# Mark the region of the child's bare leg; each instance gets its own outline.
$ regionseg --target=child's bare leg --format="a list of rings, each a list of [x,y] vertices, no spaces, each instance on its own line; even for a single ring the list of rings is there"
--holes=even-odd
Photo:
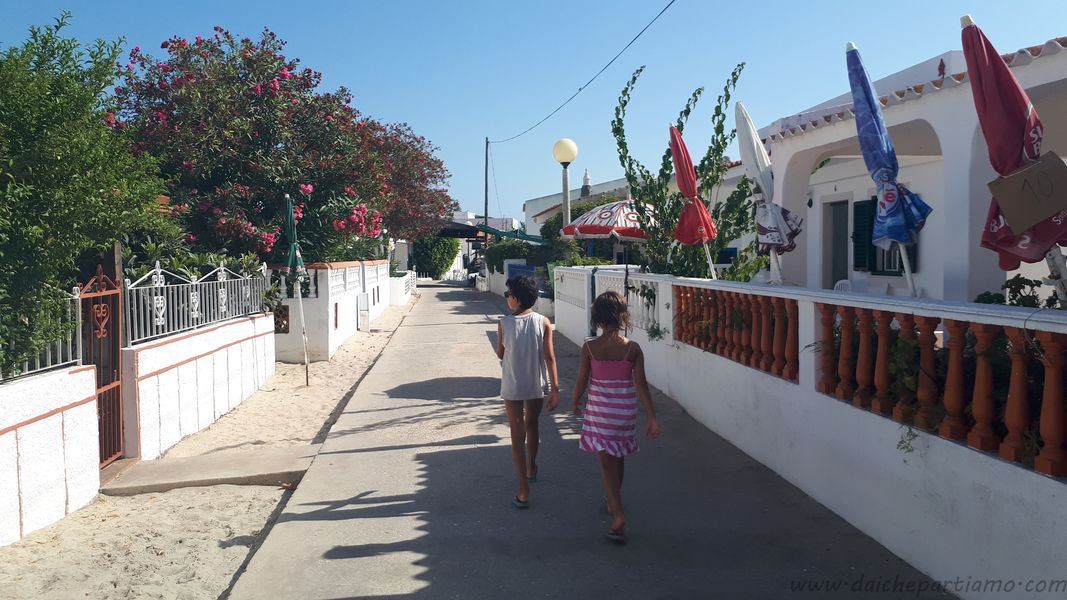
[[[620,493],[621,495],[621,490],[624,480],[625,462],[625,458],[620,457],[618,460],[618,474]]]
[[[526,443],[526,477],[531,477],[537,473],[537,463],[536,461],[539,447],[539,417],[542,411],[543,405],[543,399],[525,401],[525,419]]]
[[[506,400],[505,403],[507,416],[511,434],[511,446],[513,462],[519,485],[519,492],[516,497],[521,501],[527,501],[529,497],[529,485],[526,479],[526,462],[525,453],[526,433],[524,419],[523,401]]]
[[[621,483],[619,479],[620,469],[618,464],[622,459],[600,451],[598,455],[609,506],[613,519],[611,527],[612,531],[620,531],[624,528],[626,520],[624,515],[621,494]]]

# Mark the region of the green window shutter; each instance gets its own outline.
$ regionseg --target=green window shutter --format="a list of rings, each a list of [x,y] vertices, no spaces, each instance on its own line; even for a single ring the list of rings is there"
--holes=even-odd
[[[871,242],[872,238],[875,206],[875,199],[853,202],[853,231],[852,235],[853,257],[853,271],[870,271],[873,267],[875,250]]]

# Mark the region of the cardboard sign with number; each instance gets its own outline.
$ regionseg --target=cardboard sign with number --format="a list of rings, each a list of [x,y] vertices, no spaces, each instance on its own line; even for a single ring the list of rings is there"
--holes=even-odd
[[[1067,208],[1067,165],[1062,158],[1052,152],[1047,152],[1039,160],[988,184],[1012,232],[1018,235],[1044,220]]]

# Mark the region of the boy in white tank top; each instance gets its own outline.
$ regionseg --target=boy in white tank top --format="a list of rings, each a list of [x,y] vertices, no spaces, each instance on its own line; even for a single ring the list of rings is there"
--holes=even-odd
[[[502,317],[498,325],[497,353],[502,362],[501,397],[504,401],[511,434],[513,462],[520,489],[511,502],[516,509],[529,508],[529,484],[537,480],[538,469],[536,461],[539,444],[538,420],[546,397],[549,411],[554,410],[559,404],[558,378],[552,338],[552,324],[548,318],[531,310],[538,298],[538,285],[530,277],[514,277],[506,282],[507,290],[505,297],[512,314]]]

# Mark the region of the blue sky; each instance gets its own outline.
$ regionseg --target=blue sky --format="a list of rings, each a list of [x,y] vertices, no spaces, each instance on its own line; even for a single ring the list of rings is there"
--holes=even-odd
[[[440,147],[439,155],[452,173],[451,191],[464,208],[482,213],[484,138],[501,139],[522,131],[552,110],[584,83],[668,2],[664,0],[411,1],[186,1],[161,3],[40,0],[8,4],[0,30],[0,45],[20,43],[30,25],[47,23],[64,8],[75,13],[71,33],[84,40],[124,38],[159,55],[159,42],[173,35],[208,35],[216,23],[242,35],[254,35],[266,25],[288,41],[287,54],[324,73],[324,87],[349,86],[359,109],[384,121],[405,121]],[[747,62],[737,92],[759,127],[847,91],[844,51],[846,41],[856,41],[875,80],[960,45],[958,16],[970,12],[1002,53],[1067,34],[1067,1],[1031,0],[1022,5],[993,0],[899,0],[892,3],[772,0],[741,2],[679,0],[608,70],[555,117],[520,139],[493,147],[495,182],[490,181],[490,214],[521,217],[521,201],[559,190],[559,166],[551,158],[551,145],[560,137],[572,137],[580,147],[571,183],[588,167],[594,182],[622,177],[610,128],[618,93],[636,66],[648,65],[633,97],[627,121],[631,152],[652,167],[668,144],[667,127],[694,88],[705,85],[707,93],[691,119],[685,135],[693,155],[702,155],[710,132],[709,119],[715,96],[735,62]]]

